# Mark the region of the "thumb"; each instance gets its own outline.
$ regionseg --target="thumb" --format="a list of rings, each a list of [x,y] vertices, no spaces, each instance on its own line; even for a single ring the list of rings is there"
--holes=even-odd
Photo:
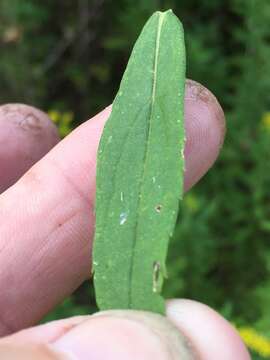
[[[19,359],[56,360],[80,359],[107,360],[141,360],[145,359],[166,360],[191,360],[196,358],[194,352],[189,343],[186,339],[172,323],[166,318],[160,315],[148,312],[138,311],[131,311],[115,310],[102,312],[92,316],[81,317],[75,320],[75,324],[62,323],[61,330],[57,322],[22,331],[8,337],[4,338],[0,341],[0,358],[10,359],[15,360]]]
[[[217,313],[205,305],[189,300],[170,300],[167,305],[167,318],[157,314],[139,311],[126,311],[118,310],[102,312],[92,316],[81,316],[53,322],[21,331],[0,340],[0,359],[10,359],[14,360],[32,359],[43,360],[62,359],[123,360],[121,359],[138,360],[154,359],[159,360],[172,360],[176,359],[187,360],[197,359],[204,360],[218,359],[223,360],[250,360],[250,356],[235,329],[223,318]]]
[[[191,360],[196,358],[190,343],[168,319],[160,315],[148,312],[140,311],[129,311],[116,310],[112,311],[101,312],[68,333],[54,343],[54,349],[61,351],[74,356],[79,359],[102,359],[133,360],[144,359],[167,360]]]

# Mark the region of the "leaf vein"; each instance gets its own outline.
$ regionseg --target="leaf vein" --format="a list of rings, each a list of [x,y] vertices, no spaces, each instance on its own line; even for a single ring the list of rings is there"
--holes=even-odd
[[[158,59],[160,44],[160,36],[165,14],[160,12],[160,15],[157,30],[155,49],[154,66],[153,77],[152,96],[151,103],[149,120],[148,133],[147,139],[151,138],[150,137],[151,131],[151,126],[153,115],[154,106],[156,99],[157,76],[158,64]],[[131,263],[129,275],[131,285],[128,292],[128,308],[132,308],[132,286],[134,258],[135,251],[136,245],[136,240],[138,236],[138,231],[139,215],[136,221],[133,241],[131,255]],[[149,141],[147,141],[144,160],[144,166],[141,180],[140,181],[140,193],[141,195],[141,190],[144,182],[146,167],[147,160],[149,152]],[[138,205],[138,216],[139,214],[139,210],[141,206],[141,201],[142,197],[140,195]]]

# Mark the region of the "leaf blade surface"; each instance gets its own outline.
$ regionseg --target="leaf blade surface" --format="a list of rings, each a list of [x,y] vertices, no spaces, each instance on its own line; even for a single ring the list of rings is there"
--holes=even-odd
[[[107,122],[103,132],[99,148],[97,171],[96,216],[96,228],[94,244],[94,279],[97,301],[100,309],[122,308],[155,311],[164,314],[164,300],[160,294],[163,278],[166,274],[165,263],[169,239],[173,231],[177,216],[179,200],[182,196],[184,160],[183,156],[184,140],[183,107],[185,75],[185,52],[183,30],[180,22],[170,10],[163,13],[157,12],[149,19],[135,45],[121,83],[119,91],[114,101],[111,115]]]

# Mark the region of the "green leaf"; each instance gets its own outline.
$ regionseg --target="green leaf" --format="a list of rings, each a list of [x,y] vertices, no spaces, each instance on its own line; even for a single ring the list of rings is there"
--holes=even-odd
[[[97,166],[96,193],[96,225],[93,260],[94,270],[94,280],[97,302],[101,309],[137,309],[164,313],[164,300],[160,293],[166,272],[165,263],[169,239],[175,227],[179,204],[183,192],[184,140],[183,108],[185,76],[185,51],[183,29],[177,17],[170,10],[163,13],[159,12],[153,14],[146,24],[134,47],[121,83],[119,91],[114,101],[111,115],[105,126],[99,147]]]

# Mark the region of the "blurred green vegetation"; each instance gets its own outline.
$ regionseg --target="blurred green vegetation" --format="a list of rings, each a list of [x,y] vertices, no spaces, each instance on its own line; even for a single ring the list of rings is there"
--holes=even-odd
[[[192,298],[210,305],[239,326],[249,326],[270,338],[270,165],[269,159],[270,121],[270,0],[167,0],[85,0],[69,1],[65,0],[40,2],[33,0],[1,0],[0,5],[0,77],[1,85],[0,102],[26,102],[48,111],[58,124],[63,137],[74,127],[112,102],[133,44],[147,18],[154,10],[172,8],[181,19],[185,27],[188,59],[188,77],[200,82],[209,88],[218,98],[226,113],[228,132],[221,156],[213,168],[185,198],[179,216],[179,220],[170,250],[168,265],[169,277],[165,290],[167,296]],[[74,295],[47,317],[52,319],[95,310],[93,289],[85,283]]]

